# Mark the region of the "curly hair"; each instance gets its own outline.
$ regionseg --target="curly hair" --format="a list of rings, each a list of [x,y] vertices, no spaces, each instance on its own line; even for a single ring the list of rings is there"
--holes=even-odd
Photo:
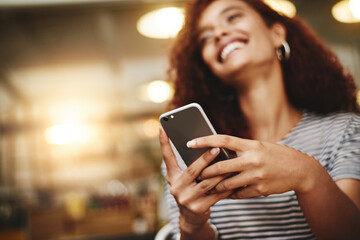
[[[298,109],[324,114],[338,111],[351,112],[359,112],[359,107],[356,102],[356,87],[353,77],[345,71],[338,58],[317,36],[303,21],[296,17],[292,18],[281,15],[272,9],[261,0],[238,0],[245,2],[260,14],[268,28],[277,22],[285,26],[287,34],[286,39],[291,48],[291,58],[282,62],[282,68],[287,96],[291,104]],[[206,7],[215,0],[195,0],[188,3],[186,10],[186,16],[184,26],[175,40],[170,55],[170,67],[168,73],[170,80],[174,81],[175,93],[170,105],[172,107],[178,107],[193,102],[198,102],[204,109],[217,131],[223,133],[243,137],[248,137],[246,125],[238,103],[236,90],[226,85],[216,76],[210,70],[201,57],[201,48],[197,40],[197,28],[199,17]]]

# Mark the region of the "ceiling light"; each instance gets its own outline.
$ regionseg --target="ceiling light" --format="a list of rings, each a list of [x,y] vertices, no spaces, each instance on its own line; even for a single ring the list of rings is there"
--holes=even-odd
[[[349,0],[349,6],[350,10],[354,17],[360,20],[360,0]]]
[[[65,124],[59,124],[51,127],[46,130],[45,136],[48,143],[54,144],[61,145],[69,143],[83,143],[89,140],[90,136],[90,130],[86,127],[81,125],[73,124],[67,124],[63,123]]]
[[[173,89],[168,82],[161,80],[155,80],[148,83],[140,86],[138,90],[138,95],[141,100],[157,103],[161,103],[167,101],[171,99],[173,94]]]
[[[296,14],[296,9],[295,5],[291,2],[286,0],[265,0],[263,1],[271,7],[271,8],[280,13],[288,17],[294,17]]]
[[[164,81],[159,80],[155,80],[148,84],[147,89],[147,93],[151,101],[156,103],[160,103],[170,99],[170,98],[172,94],[172,89],[168,83]]]
[[[337,21],[345,23],[353,23],[360,22],[360,19],[354,16],[353,12],[355,11],[355,8],[352,12],[350,9],[349,2],[348,0],[344,0],[335,4],[332,8],[332,14]],[[356,0],[354,5],[358,4]]]
[[[164,8],[153,11],[148,13],[144,15],[138,20],[137,24],[137,28],[140,33],[145,36],[151,38],[163,39],[175,37],[181,28],[183,24],[184,20],[184,16],[182,8],[171,7],[167,7],[169,8]]]

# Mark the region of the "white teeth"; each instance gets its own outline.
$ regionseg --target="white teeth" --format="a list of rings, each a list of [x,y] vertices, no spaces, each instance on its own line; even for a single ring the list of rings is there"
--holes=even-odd
[[[244,48],[245,44],[245,42],[236,41],[231,43],[226,46],[225,47],[222,51],[220,55],[221,61],[224,61],[230,52],[231,52],[236,49],[240,49]]]

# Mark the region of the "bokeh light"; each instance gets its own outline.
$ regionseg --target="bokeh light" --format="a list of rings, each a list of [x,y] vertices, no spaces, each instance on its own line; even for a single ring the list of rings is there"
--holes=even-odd
[[[137,24],[137,28],[140,33],[145,36],[151,38],[163,39],[175,37],[181,28],[183,24],[184,20],[183,10],[181,8],[171,7],[167,7],[169,8],[164,8],[153,11],[148,13],[144,15],[138,20]]]
[[[154,80],[146,84],[140,86],[138,90],[138,96],[141,100],[146,101],[157,103],[160,103],[165,102],[171,99],[174,91],[171,85],[167,82],[163,80]]]
[[[45,136],[48,143],[54,144],[61,145],[69,143],[83,143],[88,142],[91,136],[91,132],[90,129],[82,125],[78,124],[62,123],[64,124],[59,124],[48,128],[45,133]]]
[[[354,1],[356,2],[351,4],[354,5],[351,7],[349,2],[348,0],[344,0],[337,3],[332,7],[332,14],[335,19],[340,22],[347,23],[353,23],[360,22],[360,18],[354,17],[356,16],[352,13],[360,11],[359,7],[356,11],[355,5],[356,5],[358,1]]]
[[[295,5],[291,2],[286,0],[264,0],[265,3],[278,12],[285,15],[289,17],[294,17],[296,14],[296,9]]]
[[[349,0],[349,6],[350,10],[354,17],[360,20],[360,0]]]

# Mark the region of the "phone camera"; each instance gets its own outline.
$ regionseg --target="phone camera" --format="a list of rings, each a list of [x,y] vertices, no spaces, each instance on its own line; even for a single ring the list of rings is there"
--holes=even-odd
[[[170,119],[168,117],[164,117],[163,119],[164,121],[168,121]]]

